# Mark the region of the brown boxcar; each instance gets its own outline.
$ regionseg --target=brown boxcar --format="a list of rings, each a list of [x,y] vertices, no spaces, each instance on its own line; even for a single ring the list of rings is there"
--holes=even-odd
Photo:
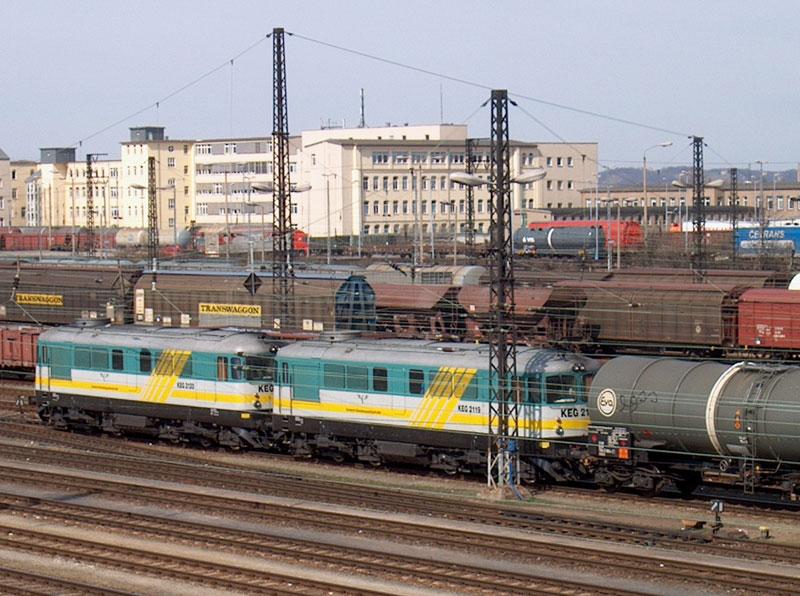
[[[596,346],[659,349],[684,349],[688,351],[721,349],[737,345],[737,311],[736,300],[744,289],[736,286],[712,284],[667,284],[612,282],[584,282],[566,281],[558,283],[557,287],[583,290],[586,296],[586,302],[579,312],[575,325],[584,341]]]
[[[35,368],[38,337],[43,330],[41,327],[14,325],[0,325],[0,367],[8,369],[21,370],[31,370]]]
[[[772,289],[751,289],[741,295],[738,306],[739,316],[738,342],[741,346],[750,349],[800,350],[800,291]]]

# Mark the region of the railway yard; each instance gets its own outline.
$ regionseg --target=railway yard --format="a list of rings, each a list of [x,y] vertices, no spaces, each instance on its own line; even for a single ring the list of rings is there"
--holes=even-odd
[[[6,594],[229,593],[378,594],[468,593],[651,594],[671,592],[790,594],[800,589],[800,535],[792,512],[733,507],[724,517],[724,528],[713,537],[707,501],[645,500],[637,497],[559,488],[537,492],[526,504],[493,501],[476,478],[439,477],[401,470],[383,471],[297,460],[282,456],[202,450],[55,430],[38,424],[31,408],[17,399],[31,388],[17,381],[3,385],[0,455],[0,547],[3,563],[0,586]],[[688,520],[708,522],[703,529],[683,529]],[[769,526],[770,539],[762,538],[763,526]]]

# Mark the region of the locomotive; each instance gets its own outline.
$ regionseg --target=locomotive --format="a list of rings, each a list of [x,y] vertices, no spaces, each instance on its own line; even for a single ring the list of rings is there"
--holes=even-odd
[[[119,433],[134,432],[172,441],[188,441],[238,448],[246,446],[379,464],[386,462],[412,463],[451,473],[485,470],[489,412],[488,347],[413,340],[325,339],[282,344],[266,339],[262,333],[226,329],[145,329],[138,327],[65,327],[46,331],[39,339],[35,402],[44,421],[58,427]],[[585,393],[599,365],[596,361],[570,353],[524,348],[518,352],[518,378],[514,381],[521,397],[518,432],[521,477],[530,480],[540,474],[560,481],[570,476],[558,462],[566,460],[571,441],[584,436],[589,422]]]

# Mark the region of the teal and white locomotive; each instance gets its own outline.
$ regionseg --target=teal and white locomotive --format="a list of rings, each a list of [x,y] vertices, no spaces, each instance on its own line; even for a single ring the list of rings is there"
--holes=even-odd
[[[292,453],[364,461],[377,465],[383,462],[411,463],[451,472],[485,470],[489,408],[489,352],[486,346],[413,340],[329,339],[279,344],[258,333],[230,329],[214,330],[64,327],[44,333],[40,340],[36,399],[43,419],[59,426],[99,429],[111,432],[140,432],[170,440],[191,440],[234,447],[247,446],[276,449]],[[536,467],[558,480],[570,472],[556,465],[576,438],[585,437],[589,421],[585,394],[599,363],[576,354],[520,347],[518,354],[519,422],[518,432],[523,474],[533,474]]]

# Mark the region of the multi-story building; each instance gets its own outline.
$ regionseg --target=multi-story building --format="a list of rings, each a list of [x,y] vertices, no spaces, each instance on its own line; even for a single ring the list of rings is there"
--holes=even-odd
[[[10,200],[9,225],[13,227],[24,226],[28,225],[27,214],[27,186],[26,181],[38,171],[38,163],[33,161],[25,160],[16,160],[10,162]]]
[[[272,220],[272,194],[264,191],[266,186],[271,185],[273,177],[272,154],[272,138],[264,137],[216,139],[203,139],[194,142],[194,174],[195,218],[198,224],[240,225],[248,223],[254,226]],[[299,137],[291,137],[289,142],[290,162],[290,178],[296,183]],[[297,214],[297,204],[293,200],[293,213]]]
[[[120,227],[148,227],[148,169],[150,156],[155,158],[155,176],[157,209],[160,234],[177,240],[179,229],[188,227],[193,220],[193,203],[194,140],[172,140],[164,135],[164,127],[146,126],[130,128],[130,140],[122,143],[118,176],[117,199]]]
[[[7,154],[0,149],[0,226],[9,226],[11,219],[11,191],[12,187],[11,180],[11,169],[10,160]]]
[[[302,132],[300,179],[312,188],[298,203],[298,217],[294,222],[313,236],[334,235],[359,236],[381,234],[396,234],[412,238],[419,228],[424,235],[452,234],[465,229],[467,212],[464,186],[450,181],[449,174],[465,171],[466,125],[441,125],[343,129],[329,129]],[[594,143],[541,143],[511,141],[511,177],[520,177],[537,168],[546,170],[545,180],[512,186],[512,200],[518,225],[533,211],[548,207],[580,205],[580,186],[595,177],[598,146]],[[489,189],[485,185],[474,192],[475,226],[478,233],[488,233],[489,217]],[[475,174],[488,180],[491,160],[489,139],[477,139],[474,150]]]

